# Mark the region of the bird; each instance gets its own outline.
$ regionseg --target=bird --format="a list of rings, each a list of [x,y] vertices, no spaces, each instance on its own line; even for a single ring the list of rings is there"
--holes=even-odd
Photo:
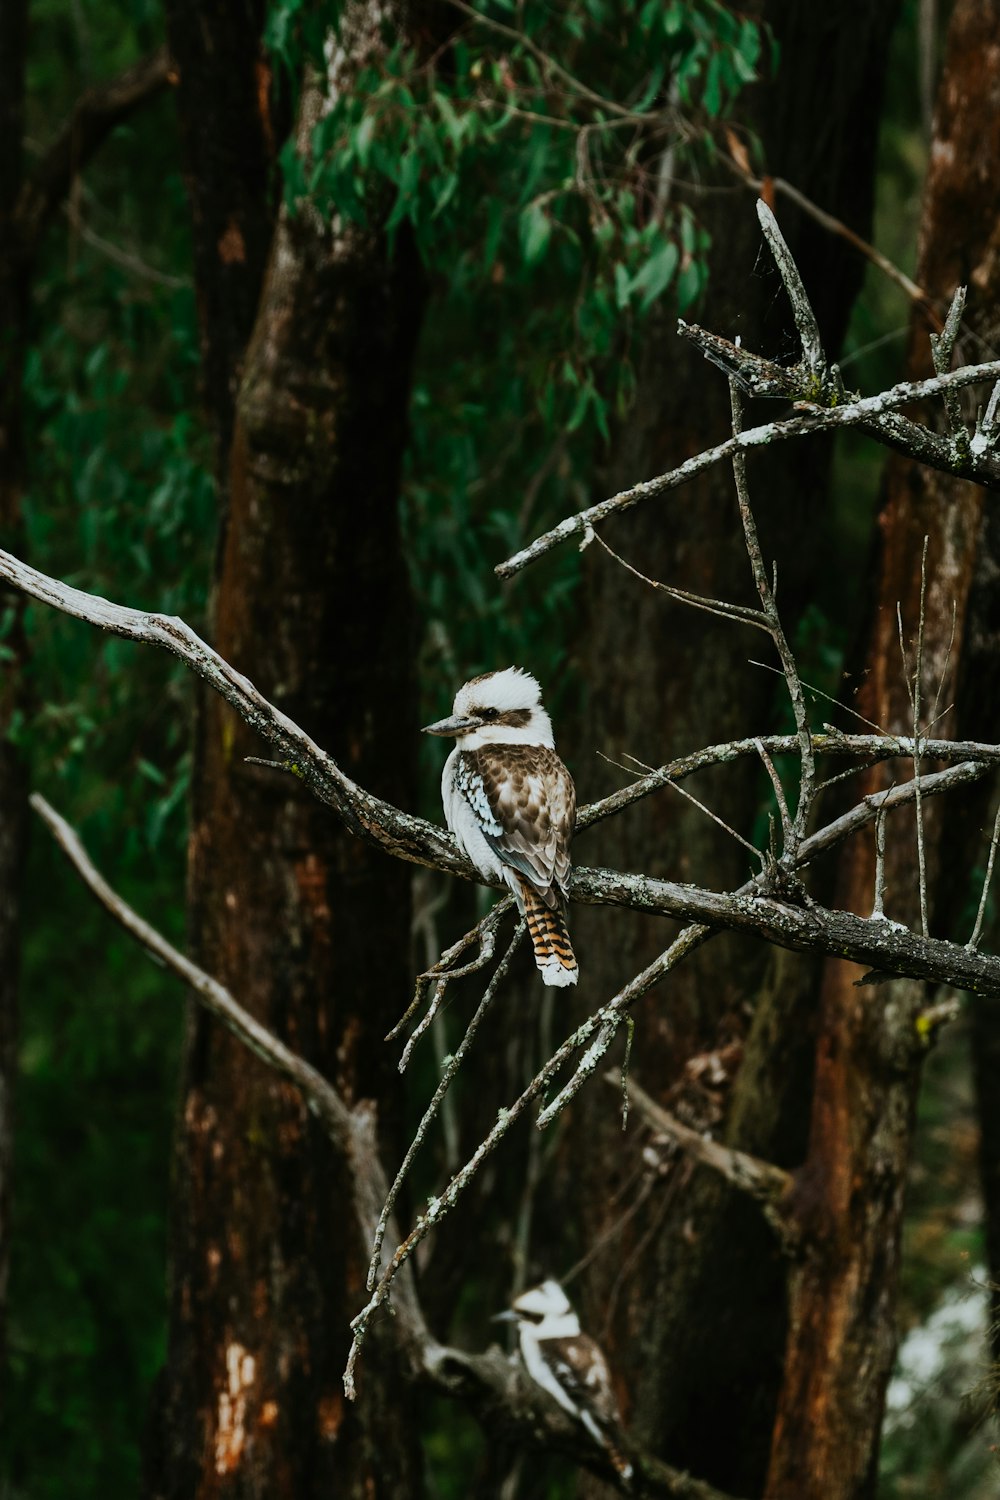
[[[516,1321],[521,1355],[529,1375],[607,1451],[612,1462],[624,1480],[631,1477],[632,1467],[619,1448],[614,1436],[622,1426],[607,1361],[599,1345],[581,1330],[579,1319],[560,1284],[551,1278],[517,1296],[510,1310],[497,1315],[495,1321]]]
[[[576,797],[572,777],[555,751],[551,721],[541,702],[540,684],[529,672],[515,666],[473,677],[456,692],[451,716],[423,728],[430,735],[455,738],[456,743],[445,764],[442,777],[442,798],[446,821],[458,844],[487,881],[503,880],[510,888],[528,928],[543,984],[559,987],[577,984],[579,972],[564,913],[571,867],[570,846],[575,821]]]

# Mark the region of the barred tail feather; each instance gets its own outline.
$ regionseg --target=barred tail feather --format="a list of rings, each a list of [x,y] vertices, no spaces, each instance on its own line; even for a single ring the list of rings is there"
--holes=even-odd
[[[561,987],[578,983],[578,965],[571,943],[565,919],[561,912],[549,908],[529,883],[521,878],[520,882],[524,914],[534,950],[535,961],[545,985]]]
[[[615,1438],[613,1428],[609,1422],[599,1422],[588,1410],[584,1409],[579,1412],[583,1424],[598,1443],[605,1448],[616,1471],[626,1483],[631,1480],[633,1473],[633,1466]]]

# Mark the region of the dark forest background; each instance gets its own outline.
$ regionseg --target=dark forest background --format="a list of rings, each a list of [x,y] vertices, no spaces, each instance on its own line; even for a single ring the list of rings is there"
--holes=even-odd
[[[120,602],[182,615],[374,791],[439,821],[440,747],[417,737],[471,674],[516,662],[536,673],[583,801],[626,783],[625,755],[653,765],[710,742],[789,728],[787,708],[740,633],[646,592],[597,548],[561,550],[505,585],[493,566],[566,513],[669,467],[727,434],[726,381],[675,336],[678,313],[781,361],[795,358],[794,329],[753,208],[762,178],[849,387],[871,393],[925,367],[927,339],[959,280],[971,285],[962,345],[968,360],[995,358],[1000,117],[987,59],[1000,54],[1000,3],[851,2],[477,4],[489,26],[449,3],[382,7],[377,45],[349,48],[363,6],[131,0],[0,0],[0,542],[48,573]],[[605,1491],[556,1455],[526,1462],[454,1404],[398,1386],[390,1333],[363,1357],[360,1379],[388,1390],[386,1409],[345,1413],[339,1393],[348,1319],[364,1301],[336,1161],[285,1093],[100,913],[23,801],[28,783],[71,820],[118,891],[355,1097],[378,1098],[385,1159],[394,1167],[477,998],[476,979],[463,982],[404,1078],[382,1036],[407,1003],[413,976],[485,909],[472,889],[358,848],[319,804],[242,757],[267,752],[171,660],[0,593],[0,971],[5,1335],[2,1496],[15,1500],[147,1495],[593,1496]],[[780,1259],[757,1213],[633,1122],[623,1139],[614,1095],[596,1080],[550,1136],[517,1130],[419,1266],[422,1298],[439,1335],[476,1349],[494,1336],[486,1319],[533,1279],[559,1275],[614,1365],[629,1426],[662,1456],[738,1496],[762,1494],[776,1408],[795,1413]],[[1000,1273],[998,1021],[981,1002],[949,1025],[907,1084],[906,1200],[874,1233],[902,1241],[874,1323],[885,1369],[860,1396],[872,1413],[846,1476],[819,1493],[983,1500],[997,1492],[986,1288]],[[898,661],[876,622],[918,586],[922,537],[942,578],[941,631],[959,608],[943,733],[998,738],[994,645],[1000,537],[986,498],[940,494],[861,435],[786,447],[750,469],[805,680],[885,724],[899,713]],[[790,1168],[805,1155],[817,1043],[837,1012],[819,965],[724,937],[640,1006],[631,1064],[638,1081],[683,1118]],[[574,915],[581,993],[543,995],[525,962],[459,1078],[437,1143],[418,1161],[404,1219],[446,1178],[566,1031],[662,947],[662,920],[591,908]],[[748,579],[729,475],[719,471],[614,524],[608,539],[645,573],[709,595],[746,596]],[[664,795],[580,840],[581,859],[729,888],[745,876],[743,852],[689,807]],[[282,1415],[252,1480],[219,1470],[206,1436],[223,1338],[234,1331],[273,1373]],[[980,792],[932,834],[935,921],[942,932],[971,928],[993,807]],[[763,824],[764,773],[713,771],[703,795],[747,835]],[[770,183],[777,176],[872,243],[927,294],[918,299]],[[913,900],[904,857],[894,875],[901,911]],[[896,1334],[901,1342],[883,1425],[881,1399]],[[343,23],[346,56],[330,64],[329,27]],[[329,64],[338,98],[309,102]],[[829,875],[849,906],[852,871]]]

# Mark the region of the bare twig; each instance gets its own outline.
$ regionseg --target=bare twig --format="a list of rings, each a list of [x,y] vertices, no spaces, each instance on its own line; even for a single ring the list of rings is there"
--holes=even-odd
[[[916,792],[915,800],[918,850],[919,891],[921,930],[925,937],[928,933],[928,900],[921,778],[920,734],[921,730],[922,683],[926,616],[926,566],[929,539],[925,535],[922,552],[918,634],[916,666],[913,691],[914,777]]]
[[[435,891],[433,873],[418,866],[414,872],[412,884],[413,896],[413,933],[423,939],[424,961],[430,969],[438,960],[441,952],[436,917],[447,904],[449,891],[447,883],[439,880]],[[444,1162],[449,1171],[455,1170],[460,1163],[460,1134],[454,1099],[450,1094],[442,1102],[440,1113],[444,1148]],[[447,1029],[443,1012],[439,1010],[431,1025],[432,1046],[437,1057],[444,1058],[448,1052]]]
[[[788,850],[793,847],[795,838],[792,821],[783,786],[772,761],[761,740],[759,738],[756,742],[760,758],[771,781],[775,794],[782,823],[784,846]]]
[[[513,903],[513,896],[507,896],[497,903],[473,928],[454,943],[423,973],[417,976],[414,995],[405,1012],[386,1035],[384,1041],[394,1040],[421,1004],[431,983],[443,977],[450,980],[482,967],[492,956],[494,949],[494,935],[498,921]],[[459,969],[449,968],[455,959],[475,942],[480,942],[480,953],[474,962]],[[488,941],[489,951],[484,951]]]
[[[229,991],[184,956],[113,891],[90,860],[77,833],[37,792],[29,798],[32,806],[94,896],[109,913],[142,947],[193,990],[200,1002],[261,1059],[298,1087],[312,1111],[320,1118],[338,1149],[348,1150],[351,1136],[351,1114],[334,1087],[314,1068],[272,1034],[236,1001]]]
[[[800,786],[794,825],[786,825],[784,856],[794,862],[796,843],[803,837],[813,798],[816,778],[815,763],[803,689],[794,655],[785,635],[772,586],[767,577],[749,497],[745,453],[738,451],[733,454],[733,469],[745,542],[764,615],[781,664],[795,720],[801,764]],[[734,434],[738,435],[742,426],[742,399],[736,382],[731,378],[729,383]],[[763,746],[758,752],[764,754]]]
[[[382,1247],[386,1231],[397,1197],[414,1159],[465,1056],[471,1046],[481,1021],[490,1007],[524,933],[525,926],[522,918],[518,924],[510,944],[492,976],[481,1001],[468,1026],[464,1037],[453,1055],[447,1059],[441,1079],[424,1113],[413,1139],[386,1197],[375,1231],[367,1280],[368,1292],[372,1290],[380,1270]]]
[[[915,801],[919,787],[913,779],[886,789],[868,794],[857,805],[805,839],[799,848],[795,867],[800,868],[809,863],[820,853],[832,847],[886,813]],[[968,785],[988,774],[989,766],[983,763],[963,762],[923,778],[919,788],[922,798],[939,795],[963,785]]]
[[[970,442],[970,450],[975,457],[990,453],[995,447],[1000,436],[1000,380],[995,385],[989,399],[985,413],[980,412],[977,420],[975,432]]]
[[[656,984],[664,972],[667,955],[663,954],[632,980],[615,999],[582,1024],[551,1056],[511,1106],[500,1110],[495,1124],[467,1162],[453,1177],[439,1198],[433,1198],[408,1235],[400,1242],[365,1306],[353,1321],[354,1337],[344,1377],[345,1390],[349,1397],[353,1395],[353,1372],[372,1317],[388,1296],[395,1278],[421,1242],[455,1205],[482,1166],[517,1120],[546,1088],[560,1068],[600,1025],[615,1016],[617,1026],[621,1012]]]
[[[818,854],[891,809],[914,801],[916,784],[909,782],[880,793],[870,794],[857,806],[798,844],[792,868],[801,868]],[[543,1129],[564,1110],[595,1070],[610,1046],[621,1019],[622,1011],[634,1001],[624,991],[590,1019],[601,1025],[600,1032],[557,1097],[538,1115],[537,1126]],[[772,901],[762,893],[767,891],[766,878],[754,877],[730,897],[734,902],[767,900],[769,907],[788,914],[801,913],[801,946],[810,947],[808,917],[822,923],[832,916],[813,903],[804,909]],[[684,930],[657,962],[661,965],[661,977],[673,968],[695,948],[714,935],[713,924],[696,922]],[[924,784],[924,795],[933,795],[972,781],[986,774],[986,766],[967,763],[928,777]],[[904,927],[892,927],[893,939],[904,936],[918,942]],[[848,914],[836,913],[837,922]],[[838,956],[852,957],[845,949]],[[698,915],[692,910],[685,915]]]
[[[920,720],[926,612],[926,568],[929,538],[925,536],[922,549],[918,631],[915,668],[911,686],[906,660],[900,607],[897,603],[900,645],[913,720],[914,748],[913,756],[918,860],[918,879],[921,931],[925,937],[928,932],[928,908],[926,862],[921,784]]]
[[[671,781],[667,784],[693,805],[749,852],[764,866],[765,860],[761,852],[749,841],[735,829],[715,813],[677,781]]]
[[[455,979],[479,970],[486,966],[493,957],[498,926],[503,917],[513,904],[513,897],[509,896],[497,903],[473,930],[452,947],[432,969],[417,978],[414,997],[404,1016],[387,1035],[386,1041],[395,1037],[405,1022],[419,1006],[433,981],[436,990],[426,1012],[409,1037],[399,1061],[399,1072],[405,1071],[416,1043],[437,1015],[448,983]],[[477,956],[467,964],[453,969],[446,967],[450,957],[478,938],[480,950]]]
[[[708,747],[670,762],[614,793],[580,809],[577,816],[577,832],[621,811],[670,783],[682,780],[709,766],[727,764],[745,756],[757,754],[758,739],[770,756],[793,753],[800,747],[798,735],[745,738]],[[880,731],[873,736],[849,735],[828,728],[826,733],[810,735],[814,754],[867,758],[874,764],[884,760],[898,758],[912,759],[914,743],[910,736],[890,736]],[[924,758],[933,760],[973,761],[981,765],[1000,764],[1000,746],[971,741],[925,740],[921,741]],[[844,775],[856,774],[853,769]]]
[[[759,194],[770,188],[776,196],[784,196],[827,231],[847,241],[894,283],[901,288],[912,301],[924,309],[929,316],[934,317],[932,300],[929,294],[878,249],[859,235],[840,219],[823,209],[787,180],[778,176],[759,177],[748,171],[727,151],[716,144],[716,156],[746,187]]]
[[[934,368],[937,374],[945,374],[950,366],[960,328],[966,300],[966,288],[960,285],[956,290],[942,330],[940,334],[930,333],[929,338]],[[961,405],[957,392],[949,390],[944,393],[944,402],[953,439],[968,444],[968,437],[962,415]]]
[[[763,613],[754,608],[708,598],[650,578],[624,559],[595,531],[594,538],[609,555],[635,577],[672,598],[708,613],[740,623],[748,624],[769,633],[769,625]]]
[[[762,197],[758,198],[756,206],[758,219],[777,266],[789,298],[802,345],[804,364],[818,381],[825,375],[826,362],[817,321],[797,267],[773,213]]]
[[[884,906],[885,894],[885,808],[880,808],[875,820],[875,835],[876,857],[875,884],[872,918],[881,920],[885,918]]]
[[[984,920],[989,889],[991,883],[995,858],[1000,837],[1000,805],[998,805],[989,851],[986,871],[973,932],[967,947],[974,952],[978,948]]]
[[[953,597],[949,639],[941,672],[935,691],[930,717],[925,727],[925,736],[954,706],[954,702],[939,712],[940,700],[948,679],[957,627],[957,602]]]
[[[628,1016],[626,1023],[627,1028],[625,1049],[620,1071],[622,1116],[622,1129],[623,1133],[627,1130],[629,1107],[629,1093],[628,1089],[630,1061],[635,1029],[635,1020],[633,1016]]]

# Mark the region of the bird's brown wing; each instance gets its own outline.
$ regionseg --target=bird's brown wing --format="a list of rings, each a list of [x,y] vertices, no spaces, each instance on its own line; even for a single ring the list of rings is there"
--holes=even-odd
[[[485,838],[501,859],[522,874],[550,908],[559,906],[569,884],[570,848],[576,809],[575,789],[570,774],[556,753],[547,747],[524,745],[495,745],[463,753],[459,775],[484,796],[491,815],[491,826],[483,828]]]
[[[612,1384],[610,1370],[606,1359],[598,1344],[584,1333],[573,1337],[545,1339],[543,1349],[557,1379],[577,1405],[590,1411],[600,1425],[620,1426],[620,1418]]]

